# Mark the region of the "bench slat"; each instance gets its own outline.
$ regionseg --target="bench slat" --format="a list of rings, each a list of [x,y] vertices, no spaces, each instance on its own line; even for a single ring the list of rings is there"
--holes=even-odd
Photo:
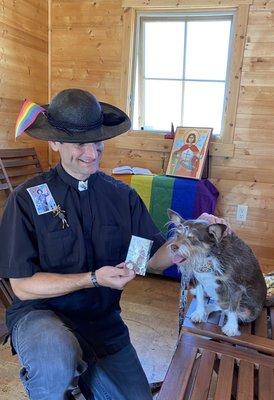
[[[183,400],[184,394],[186,390],[191,373],[196,357],[197,353],[197,349],[195,347],[191,347],[187,345],[180,341],[178,346],[173,357],[164,382],[161,388],[161,392],[160,400],[169,400],[174,399],[179,400]]]
[[[39,160],[36,158],[25,158],[21,159],[15,158],[13,159],[2,159],[4,167],[8,168],[13,167],[23,166],[32,165],[37,165],[39,168]]]
[[[254,323],[255,327],[255,334],[262,337],[266,337],[268,336],[267,327],[267,309],[265,308],[264,307],[261,313],[261,314]]]
[[[216,389],[214,400],[231,400],[231,395],[232,385],[234,366],[234,359],[229,356],[225,355],[221,357],[218,377]]]
[[[37,169],[31,168],[33,169],[27,168],[19,168],[21,169],[11,171],[7,170],[9,178],[17,177],[22,176],[37,174],[38,173],[42,171]],[[0,173],[0,179],[5,179],[4,174]]]
[[[254,398],[254,365],[251,363],[244,360],[241,360],[240,362],[238,379],[237,396],[237,400],[253,400]]]
[[[255,358],[257,363],[262,363],[267,366],[274,368],[274,360],[272,356],[267,355],[259,353],[260,352],[256,353],[245,348],[244,352],[241,348],[237,348],[229,343],[224,343],[226,342],[221,343],[211,340],[207,340],[205,344],[203,341],[203,338],[198,335],[195,335],[196,339],[197,347],[202,343],[203,348],[213,351],[222,353],[230,356],[236,358],[242,359],[248,362],[253,363]]]
[[[203,351],[198,371],[197,373],[195,385],[190,399],[193,400],[207,400],[212,376],[215,358],[215,353],[210,351]]]
[[[265,400],[274,399],[274,373],[273,369],[268,368],[262,365],[261,365],[259,369],[258,395],[259,399],[260,400]]]
[[[0,149],[0,158],[8,158],[26,156],[35,156],[36,154],[36,152],[34,148],[21,148],[19,149]]]
[[[243,333],[239,336],[228,337],[222,333],[219,327],[208,323],[194,323],[189,319],[185,319],[181,330],[198,334],[204,336],[208,336],[215,339],[224,340],[230,343],[237,345],[255,349],[266,353],[274,355],[274,350],[273,341],[274,340],[254,335]]]

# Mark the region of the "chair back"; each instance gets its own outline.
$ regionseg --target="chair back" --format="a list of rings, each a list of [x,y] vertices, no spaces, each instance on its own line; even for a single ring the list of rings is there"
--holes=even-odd
[[[10,192],[12,192],[14,188],[24,181],[32,176],[37,174],[43,172],[40,162],[37,156],[35,148],[21,148],[17,149],[0,149],[0,190],[7,190]]]

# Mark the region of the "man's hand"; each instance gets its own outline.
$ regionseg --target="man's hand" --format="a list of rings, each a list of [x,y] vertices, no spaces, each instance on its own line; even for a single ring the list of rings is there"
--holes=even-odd
[[[99,285],[107,287],[114,289],[122,290],[128,282],[132,280],[135,276],[135,272],[127,268],[126,267],[124,262],[114,267],[110,266],[105,266],[95,271],[96,278]]]
[[[229,224],[225,219],[221,218],[218,217],[211,214],[206,213],[202,213],[198,218],[199,219],[205,220],[206,221],[210,223],[208,224],[223,224],[227,227],[224,233],[224,235],[230,235],[232,232],[232,230]]]

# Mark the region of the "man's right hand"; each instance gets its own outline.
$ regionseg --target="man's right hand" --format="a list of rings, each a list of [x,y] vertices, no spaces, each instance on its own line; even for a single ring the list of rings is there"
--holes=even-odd
[[[133,270],[126,268],[125,263],[121,263],[114,267],[112,266],[105,266],[95,271],[96,278],[99,285],[107,287],[114,289],[123,290],[126,284],[134,278],[135,274]]]

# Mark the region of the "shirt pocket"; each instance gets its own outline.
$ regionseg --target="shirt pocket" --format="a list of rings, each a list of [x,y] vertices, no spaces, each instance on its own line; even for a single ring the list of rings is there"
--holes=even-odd
[[[106,226],[101,226],[99,235],[99,239],[94,248],[97,254],[97,259],[101,265],[115,265],[125,260],[122,257],[124,250],[127,246],[130,238],[126,235],[120,227],[116,225]]]
[[[41,240],[41,266],[43,270],[47,271],[51,271],[58,272],[57,271],[70,273],[71,272],[77,272],[77,266],[79,263],[79,252],[80,246],[77,245],[77,235],[69,228],[61,230],[52,232],[45,232]]]

